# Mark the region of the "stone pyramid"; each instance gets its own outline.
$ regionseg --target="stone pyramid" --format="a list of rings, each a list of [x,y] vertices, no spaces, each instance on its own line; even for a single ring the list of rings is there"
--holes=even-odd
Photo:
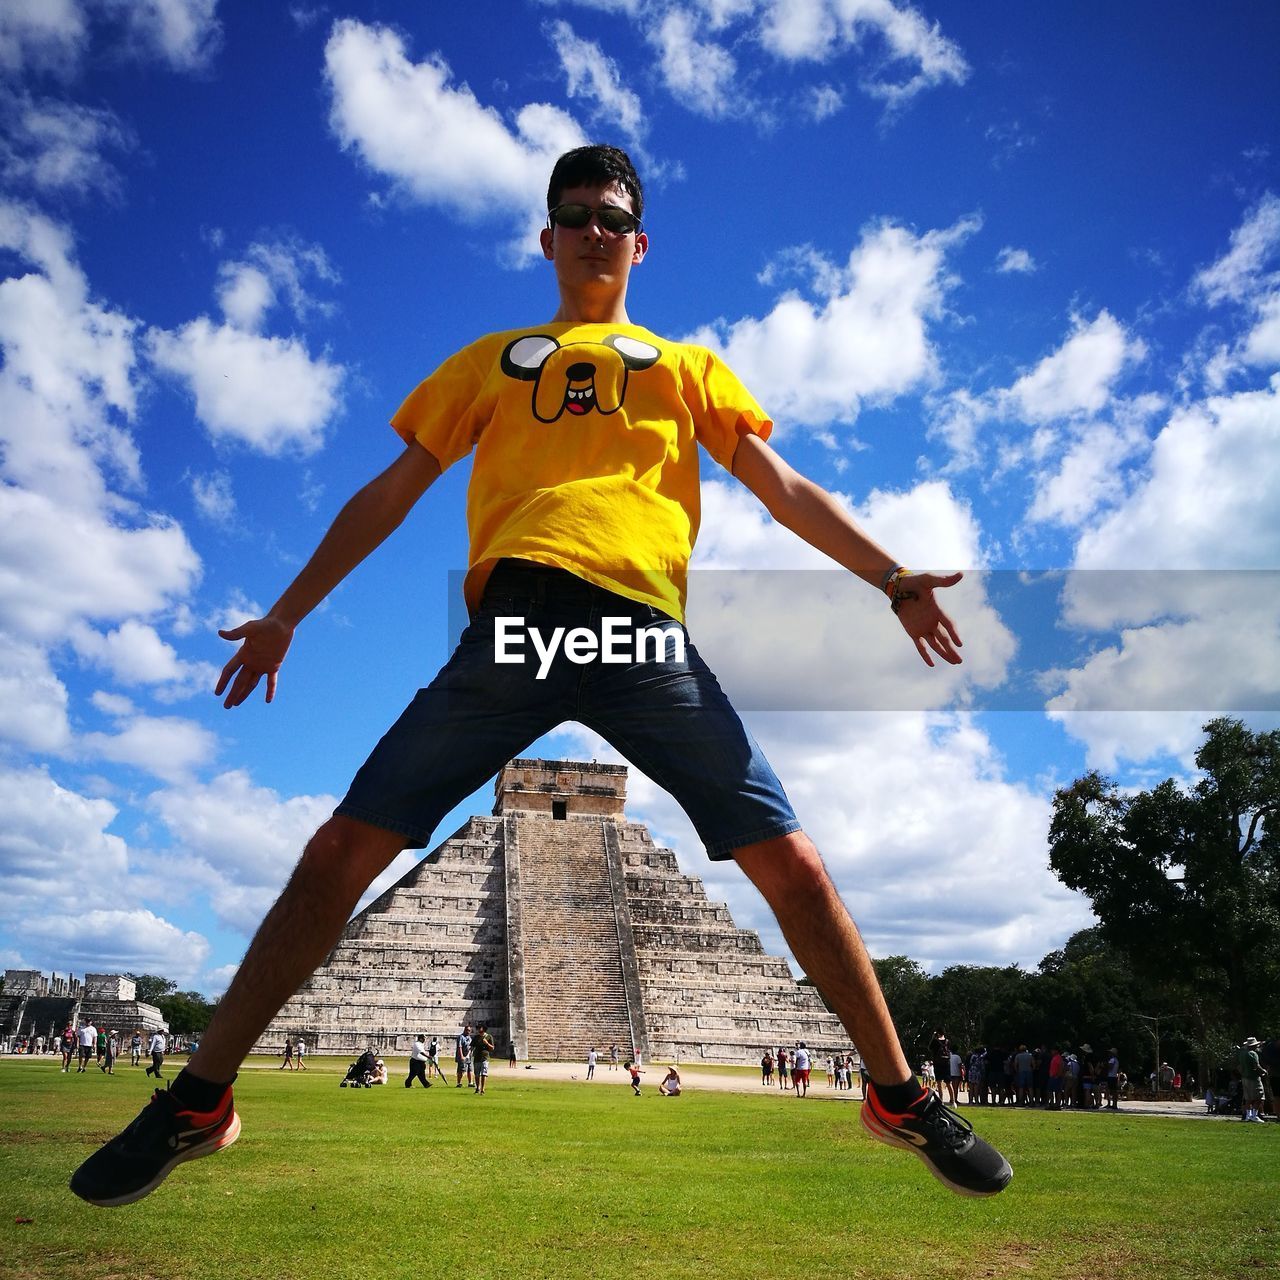
[[[583,1059],[590,1047],[689,1063],[756,1063],[765,1049],[804,1040],[821,1056],[851,1049],[848,1035],[811,987],[797,984],[785,959],[765,954],[757,933],[736,927],[725,904],[708,901],[700,878],[682,874],[672,851],[655,846],[647,828],[624,817],[626,766],[516,758],[498,774],[493,817],[473,817],[350,922],[328,959],[279,1013],[254,1050],[278,1054],[286,1036],[305,1038],[312,1052],[354,1056],[370,1045],[381,1052],[406,1054],[417,1034],[440,1037],[442,1060],[463,1023],[487,1025],[502,1055],[512,1043],[520,1060]]]

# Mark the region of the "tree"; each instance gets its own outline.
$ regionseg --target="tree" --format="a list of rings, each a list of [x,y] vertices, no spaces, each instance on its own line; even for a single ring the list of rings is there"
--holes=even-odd
[[[210,1002],[199,992],[188,991],[162,995],[156,1002],[172,1033],[186,1035],[201,1033],[206,1029],[215,1009],[215,1004]]]
[[[134,980],[136,987],[136,1001],[159,1006],[159,1000],[177,990],[177,983],[157,975],[127,973],[125,976]]]
[[[1104,940],[1124,952],[1136,972],[1187,1002],[1194,993],[1199,1003],[1199,1040],[1210,1040],[1215,1019],[1238,1039],[1274,1015],[1280,966],[1280,834],[1270,828],[1280,806],[1280,732],[1253,733],[1237,720],[1222,718],[1205,724],[1206,739],[1195,757],[1201,776],[1189,790],[1170,779],[1147,791],[1129,795],[1095,771],[1055,793],[1049,863],[1062,882],[1090,897]]]
[[[893,1018],[901,1046],[909,1062],[919,1062],[926,1048],[930,1031],[929,976],[918,963],[905,956],[897,955],[871,961]]]

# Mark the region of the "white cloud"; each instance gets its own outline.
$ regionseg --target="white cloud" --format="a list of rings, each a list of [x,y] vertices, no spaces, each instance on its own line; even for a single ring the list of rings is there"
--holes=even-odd
[[[1033,274],[1038,268],[1036,262],[1030,253],[1025,249],[1005,246],[998,252],[996,270],[1000,273]]]
[[[234,441],[271,456],[294,453],[306,456],[322,448],[326,426],[341,408],[340,390],[346,370],[322,357],[313,357],[300,339],[261,336],[227,324],[216,325],[203,315],[174,331],[152,330],[148,336],[149,354],[158,367],[182,380],[194,398],[196,415],[214,439]]]
[[[225,923],[246,933],[253,931],[280,890],[311,835],[331,814],[338,798],[326,795],[282,797],[271,789],[255,785],[247,773],[239,770],[220,774],[208,782],[192,783],[155,792],[148,803],[170,832],[182,857],[197,860],[214,910]]]
[[[71,733],[67,714],[68,696],[66,688],[54,672],[45,651],[36,646],[23,643],[8,635],[0,634],[0,738],[37,752],[59,752],[69,744]]]
[[[766,0],[761,6],[759,37],[766,50],[787,61],[827,61],[851,49],[863,49],[867,35],[877,38],[882,55],[879,66],[861,78],[862,89],[896,107],[923,90],[946,83],[963,84],[971,70],[957,44],[942,35],[937,23],[930,24],[918,10],[886,0]],[[889,73],[904,63],[908,68],[907,76],[894,77]]]
[[[0,94],[0,176],[13,188],[27,185],[42,194],[61,193],[83,197],[96,194],[116,198],[121,188],[119,173],[107,158],[108,151],[130,151],[136,144],[134,136],[112,112],[48,98],[35,99],[24,93]]]
[[[1132,336],[1104,309],[1089,323],[1080,316],[1073,317],[1073,332],[1057,351],[1046,357],[1031,371],[1019,378],[1007,392],[1010,408],[1030,423],[1044,423],[1078,414],[1096,414],[1102,411],[1112,397],[1114,385],[1127,366],[1145,357],[1146,349],[1141,339]]]
[[[0,934],[10,937],[21,950],[22,966],[50,970],[162,972],[183,981],[195,975],[209,952],[203,936],[174,926],[138,902],[138,882],[131,878],[130,854],[124,839],[108,831],[118,813],[109,801],[87,797],[60,785],[41,769],[0,769]]]
[[[0,68],[17,75],[42,71],[51,71],[65,74],[74,68],[87,44],[88,30],[83,6],[75,0],[8,0],[0,9]]]
[[[196,70],[207,67],[221,45],[221,29],[216,17],[217,0],[98,0],[106,11],[123,22],[127,39],[139,56],[157,58],[176,70]]]
[[[330,126],[344,149],[354,150],[366,164],[410,198],[471,221],[498,218],[524,227],[516,245],[525,256],[537,252],[536,230],[545,220],[545,189],[548,175],[558,155],[587,141],[576,120],[545,102],[528,104],[517,112],[510,126],[495,109],[482,105],[467,85],[453,85],[450,67],[438,53],[413,63],[400,36],[389,29],[345,19],[335,24],[325,50],[326,77],[332,96]]]
[[[193,499],[200,514],[211,523],[221,526],[229,526],[238,512],[230,475],[222,471],[204,475],[194,475],[190,477]]]
[[[75,747],[76,756],[89,761],[106,761],[136,768],[164,781],[183,782],[214,758],[218,744],[215,735],[194,721],[178,717],[159,717],[136,713],[120,717],[113,732],[91,732],[80,736]]]
[[[1280,290],[1258,301],[1256,309],[1256,323],[1244,339],[1242,346],[1242,357],[1247,364],[1265,367],[1280,365]]]
[[[698,540],[690,583],[689,625],[699,647],[738,707],[776,708],[929,709],[965,700],[975,688],[990,688],[1003,681],[1016,647],[1015,639],[987,603],[981,577],[971,577],[943,594],[942,601],[965,643],[962,666],[926,668],[880,594],[769,519],[755,498],[737,484],[713,481],[703,485],[704,529]],[[982,564],[979,529],[969,508],[943,483],[932,480],[904,493],[874,491],[860,507],[842,495],[834,497],[871,537],[909,565],[922,569],[975,568]]]
[[[694,112],[712,119],[742,114],[748,109],[739,92],[737,63],[730,52],[719,44],[698,39],[700,24],[690,11],[678,7],[668,10],[648,31],[648,36],[659,55],[659,72],[668,91],[680,102]]]
[[[1273,497],[1280,482],[1280,375],[1273,375],[1270,387],[1209,398],[1177,408],[1157,436],[1142,472],[1131,481],[1129,494],[1082,531],[1063,599],[1063,625],[1106,637],[1076,669],[1057,673],[1060,695],[1049,703],[1050,714],[1086,746],[1090,762],[1105,769],[1167,753],[1189,761],[1200,738],[1200,725],[1213,714],[1276,710],[1275,690],[1280,687],[1280,609],[1274,569],[1280,549],[1280,515]],[[1101,714],[1099,707],[1127,714]]]
[[[1233,343],[1219,345],[1213,357],[1203,365],[1204,384],[1211,390],[1222,390],[1244,367],[1273,368],[1280,364],[1280,255],[1280,199],[1269,191],[1246,215],[1241,225],[1231,234],[1229,251],[1195,276],[1190,293],[1214,306],[1229,303],[1241,309],[1248,330]]]
[[[189,591],[199,576],[200,563],[180,527],[157,516],[150,522],[124,525],[101,513],[70,510],[38,494],[11,485],[0,487],[0,622],[15,633],[46,641],[61,639],[76,618],[106,621],[154,614]]]
[[[68,638],[81,659],[110,673],[116,681],[128,687],[151,687],[168,686],[168,696],[181,696],[212,687],[218,670],[207,663],[191,662],[180,658],[174,648],[161,638],[153,627],[134,619],[128,619],[115,629],[105,634],[83,625],[73,627]]]
[[[39,949],[39,953],[52,957],[51,965],[80,972],[135,973],[160,973],[184,987],[200,975],[211,948],[206,938],[197,932],[184,930],[144,908],[92,909],[75,911],[70,918],[39,918],[23,929],[23,945]]]
[[[340,278],[321,247],[292,240],[253,243],[246,252],[244,260],[228,261],[220,266],[216,293],[219,305],[230,325],[250,333],[259,332],[269,311],[281,301],[287,304],[296,318],[304,323],[312,313],[329,314],[333,309],[331,305],[317,300],[308,288],[311,277],[328,284],[338,283]]]
[[[162,515],[148,513],[115,491],[114,484],[136,491],[143,485],[138,453],[127,425],[136,405],[135,320],[92,299],[66,229],[17,204],[0,202],[0,244],[32,268],[0,282],[0,473],[6,483],[0,486],[0,622],[14,637],[60,641],[77,619],[112,620],[159,611],[191,589],[201,564],[179,526]]]
[[[945,296],[954,281],[946,272],[946,252],[978,228],[976,220],[966,218],[949,229],[917,235],[889,222],[867,229],[843,267],[827,263],[817,276],[832,292],[815,303],[788,291],[764,318],[749,317],[702,328],[688,339],[717,349],[775,417],[807,423],[854,422],[864,401],[884,403],[933,379],[938,361],[928,333],[929,322],[943,317]]]
[[[1228,301],[1239,302],[1248,300],[1257,291],[1259,274],[1280,248],[1280,198],[1267,192],[1230,237],[1230,247],[1227,253],[1195,276],[1192,289],[1212,304]]]
[[[633,145],[642,145],[647,131],[647,117],[639,97],[624,85],[617,64],[605,54],[598,44],[579,38],[567,22],[559,20],[549,26],[548,35],[560,59],[567,81],[567,91],[570,98],[582,98],[592,105],[593,118],[606,122]]]
[[[1146,436],[1103,423],[1091,423],[1085,427],[1060,459],[1055,470],[1042,472],[1037,476],[1035,496],[1026,518],[1030,523],[1051,522],[1079,528],[1098,508],[1118,503],[1126,493],[1125,464],[1146,447]]]
[[[1215,397],[1176,410],[1154,441],[1145,475],[1134,486],[1131,498],[1081,535],[1074,560],[1077,568],[1131,569],[1135,568],[1204,569],[1273,567],[1280,549],[1280,509],[1274,497],[1280,490],[1280,378],[1277,374],[1266,389]]]

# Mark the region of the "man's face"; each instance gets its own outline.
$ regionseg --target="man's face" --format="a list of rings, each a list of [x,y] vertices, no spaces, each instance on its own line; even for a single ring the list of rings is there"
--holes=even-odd
[[[648,238],[644,232],[628,234],[612,233],[601,227],[597,218],[592,217],[585,226],[576,229],[557,225],[541,230],[541,243],[545,258],[555,264],[557,278],[563,290],[595,285],[625,290],[631,267],[639,263],[647,252]],[[610,204],[634,213],[631,196],[616,185],[601,186],[580,186],[563,189],[558,204],[581,204],[597,209]]]

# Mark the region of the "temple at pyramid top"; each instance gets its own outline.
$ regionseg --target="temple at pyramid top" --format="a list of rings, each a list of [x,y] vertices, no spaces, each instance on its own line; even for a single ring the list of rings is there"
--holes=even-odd
[[[494,815],[515,814],[537,814],[563,819],[571,815],[622,817],[626,794],[627,766],[573,761],[516,758],[500,771],[495,781]]]

